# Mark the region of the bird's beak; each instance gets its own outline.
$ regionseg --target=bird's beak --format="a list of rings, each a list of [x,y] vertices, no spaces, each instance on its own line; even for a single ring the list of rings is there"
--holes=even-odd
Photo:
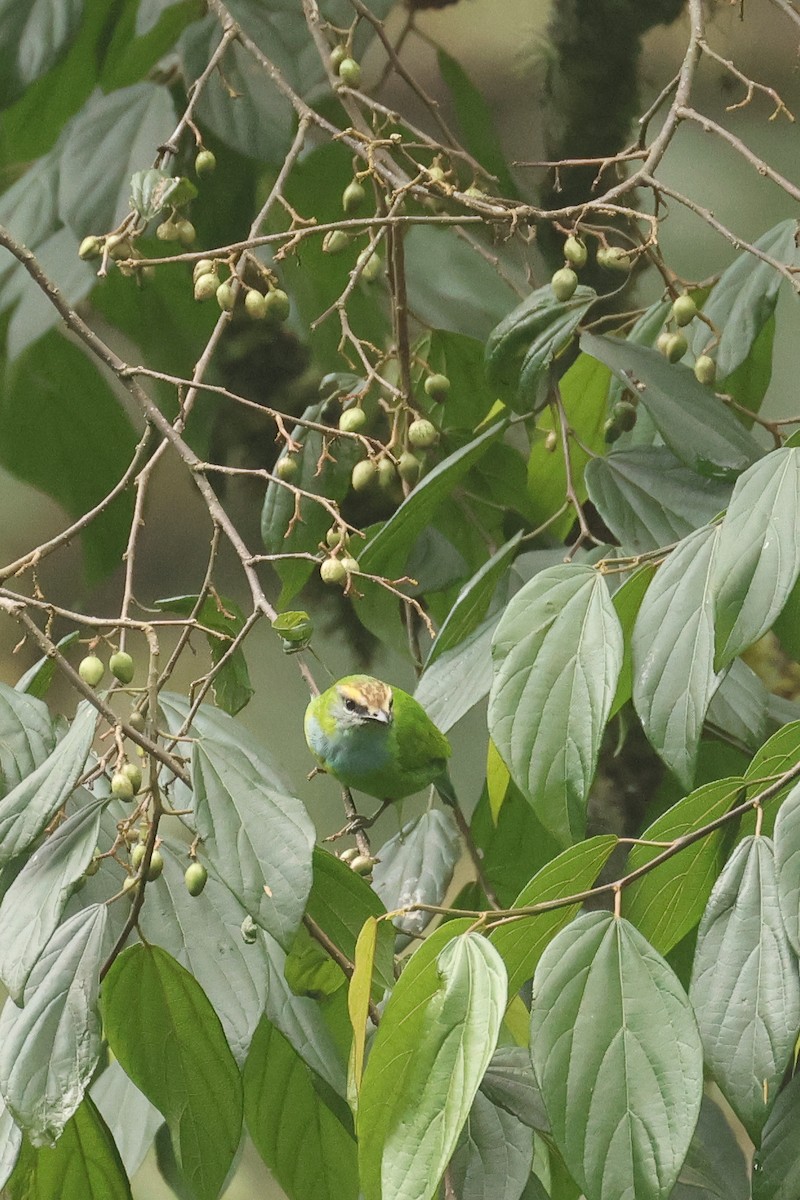
[[[393,716],[392,712],[382,708],[376,708],[369,710],[369,717],[379,723],[382,723],[388,726],[392,723]]]

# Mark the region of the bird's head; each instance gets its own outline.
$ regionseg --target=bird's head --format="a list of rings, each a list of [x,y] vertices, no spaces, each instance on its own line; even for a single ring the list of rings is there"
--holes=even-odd
[[[393,719],[393,696],[391,686],[370,676],[355,676],[340,681],[335,686],[335,699],[332,714],[340,728],[351,728],[364,726],[372,722],[382,726],[390,726]]]

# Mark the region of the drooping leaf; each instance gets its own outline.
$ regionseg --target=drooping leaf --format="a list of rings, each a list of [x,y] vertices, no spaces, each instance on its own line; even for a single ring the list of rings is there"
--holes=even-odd
[[[633,672],[633,702],[650,743],[685,787],[691,788],[699,742],[707,708],[719,682],[713,668],[713,594],[711,580],[719,528],[707,526],[684,538],[660,567],[642,602],[632,636]]]
[[[453,876],[453,872],[461,853],[458,829],[451,812],[446,810],[429,809],[418,818],[404,825],[401,831],[381,846],[376,853],[377,860],[372,873],[373,887],[387,909],[392,910],[420,903],[438,905],[442,903]],[[432,914],[420,910],[394,920],[394,927],[404,935],[398,940],[401,947],[415,936],[419,937],[430,921]]]
[[[778,900],[786,933],[795,954],[800,954],[800,785],[795,784],[781,805],[775,823],[774,839],[775,847],[775,863],[777,874]]]
[[[29,974],[21,1008],[8,998],[0,1016],[0,1090],[9,1109],[34,1145],[53,1144],[77,1109],[95,1069],[101,1049],[101,1035],[97,1001],[107,910],[103,904],[85,908],[58,928]]]
[[[0,682],[0,785],[3,795],[13,789],[25,778],[41,765],[53,750],[55,743],[55,733],[48,709],[40,700]]]
[[[750,1186],[747,1163],[736,1135],[718,1106],[705,1094],[702,1104],[700,1114],[679,1179],[669,1200],[750,1200]]]
[[[246,623],[244,615],[235,601],[215,595],[205,598],[195,617],[197,624],[211,631],[207,636],[212,662],[214,668],[228,652],[230,644]],[[213,690],[216,704],[229,715],[236,715],[249,701],[253,694],[248,670],[241,645],[227,660],[215,676]],[[197,595],[172,597],[155,601],[155,607],[163,611],[175,612],[185,616],[194,612],[198,599]]]
[[[133,1178],[153,1145],[154,1138],[159,1128],[163,1126],[163,1117],[138,1089],[116,1060],[112,1060],[91,1084],[89,1095],[107,1126],[129,1178]]]
[[[23,692],[38,699],[42,699],[49,689],[56,670],[56,665],[54,659],[44,656],[35,663],[19,678],[14,686],[14,691]],[[79,632],[75,630],[60,639],[56,644],[58,649],[63,652],[79,640]]]
[[[531,1054],[556,1143],[570,1172],[589,1200],[635,1197],[639,1200],[667,1200],[676,1181],[699,1113],[703,1087],[702,1048],[689,1003],[673,971],[627,920],[596,911],[580,915],[552,941],[539,962],[534,980],[531,1020]]]
[[[496,1043],[506,999],[506,978],[501,959],[485,939],[473,933],[458,934],[464,922],[452,922],[436,932],[414,955],[395,986],[374,1039],[361,1089],[357,1119],[361,1189],[368,1200],[391,1194],[401,1200],[431,1200],[451,1156]]]
[[[341,951],[352,961],[358,937],[367,918],[382,916],[386,911],[376,892],[344,862],[317,846],[314,851],[313,860],[314,883],[308,898],[307,912]],[[378,944],[375,960],[375,979],[382,989],[391,989],[394,984],[392,955],[394,936],[389,922],[379,922]]]
[[[744,777],[749,783],[748,793],[750,797],[762,791],[771,777],[776,778],[791,770],[800,760],[800,721],[793,721],[781,726],[757,751],[744,772]],[[794,784],[793,778],[775,795],[764,802],[760,823],[761,831],[768,835],[773,831],[778,807]],[[757,814],[753,812],[743,815],[740,826],[740,837],[754,833]]]
[[[639,403],[647,409],[664,441],[675,456],[697,473],[722,480],[731,480],[754,463],[764,452],[727,407],[695,379],[693,372],[680,364],[671,364],[658,351],[626,341],[585,333],[581,339],[581,348],[607,365],[625,385],[635,390]]]
[[[800,1152],[795,1134],[800,1106],[800,1076],[795,1075],[781,1091],[764,1126],[760,1144],[756,1151],[753,1163],[752,1184],[752,1200],[793,1200],[800,1188]]]
[[[455,1193],[462,1200],[519,1200],[529,1178],[533,1156],[533,1138],[530,1130],[512,1114],[492,1103],[480,1090],[474,1098],[461,1138],[450,1164],[450,1177]]]
[[[528,1050],[520,1046],[497,1046],[481,1082],[480,1091],[498,1107],[510,1113],[530,1128],[546,1132],[550,1130],[541,1094],[532,1067]]]
[[[499,613],[487,619],[455,646],[443,652],[431,666],[426,669],[415,690],[415,697],[426,710],[433,721],[443,732],[447,732],[471,709],[489,693],[492,680],[492,641],[499,618]]]
[[[182,1172],[198,1200],[216,1200],[239,1144],[242,1124],[242,1086],[239,1071],[228,1047],[221,1023],[195,978],[159,947],[136,944],[119,955],[104,981],[102,997],[104,1026],[111,1050],[135,1084],[161,1112],[169,1125],[175,1151]]]
[[[734,852],[717,881],[699,927],[690,994],[703,1041],[706,1064],[729,1103],[755,1142],[773,1105],[800,1026],[800,982],[797,964],[782,923],[772,842],[764,836],[745,838]]]
[[[425,664],[426,670],[445,651],[458,645],[481,624],[487,614],[493,595],[515,554],[522,534],[519,532],[490,557],[461,590],[447,617],[443,623],[431,648]]]
[[[509,198],[518,197],[518,192],[501,151],[498,136],[494,127],[492,111],[481,92],[473,83],[460,63],[440,48],[437,53],[439,71],[452,99],[456,113],[464,138],[463,144],[470,151],[480,164],[497,178],[497,186],[501,195]]]
[[[784,606],[800,573],[800,448],[783,448],[774,451],[754,465],[738,480],[722,525],[712,576],[715,599],[717,669],[725,666],[769,629]]]
[[[19,1155],[23,1136],[22,1131],[14,1121],[12,1116],[1,1097],[0,1099],[0,1189],[4,1188],[13,1170]]]
[[[642,565],[620,585],[613,594],[612,601],[623,632],[624,642],[623,660],[609,717],[613,717],[632,698],[633,677],[632,633],[646,592],[653,578],[656,569],[654,563],[650,562]]]
[[[6,2],[0,11],[0,107],[5,108],[21,95],[25,89],[48,71],[66,51],[79,23],[82,9],[82,0],[35,0],[27,4]]]
[[[762,743],[767,733],[768,719],[769,693],[756,673],[740,659],[735,659],[713,696],[707,712],[707,721],[709,725],[735,738],[751,751],[755,751]]]
[[[588,566],[568,564],[541,571],[508,603],[493,637],[495,670],[489,705],[489,732],[516,782],[545,826],[566,846],[584,834],[586,798],[594,775],[602,733],[614,696],[623,656],[622,633],[603,577]]]

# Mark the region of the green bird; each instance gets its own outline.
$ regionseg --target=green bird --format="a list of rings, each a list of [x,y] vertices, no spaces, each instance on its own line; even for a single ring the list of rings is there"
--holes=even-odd
[[[456,806],[455,792],[446,767],[452,749],[448,741],[416,700],[405,692],[369,675],[350,675],[339,680],[324,692],[310,701],[305,714],[304,727],[306,740],[322,771],[330,774],[345,786],[382,800],[381,808],[370,819],[359,819],[360,828],[370,826],[389,804],[419,791],[432,784],[446,804]]]

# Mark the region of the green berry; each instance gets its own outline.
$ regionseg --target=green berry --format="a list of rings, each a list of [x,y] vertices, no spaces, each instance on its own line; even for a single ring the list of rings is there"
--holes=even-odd
[[[147,881],[155,881],[162,873],[164,865],[163,857],[159,850],[155,849],[152,854],[147,874]]]
[[[276,288],[269,291],[264,298],[267,318],[276,322],[284,322],[288,318],[290,311],[290,301],[286,292],[280,289]]]
[[[289,482],[297,475],[299,468],[299,463],[295,455],[287,454],[278,459],[275,470],[279,479],[285,482]]]
[[[607,444],[613,444],[621,435],[622,431],[613,418],[609,418],[605,423],[603,429],[604,435],[604,439]]]
[[[694,373],[699,382],[705,385],[713,385],[716,378],[716,365],[714,360],[708,355],[700,355],[696,360],[694,366]]]
[[[359,563],[353,556],[345,555],[339,560],[342,567],[348,575],[359,571]]]
[[[144,733],[146,725],[145,718],[143,714],[137,709],[131,711],[128,720],[128,724],[136,731],[140,733]]]
[[[111,791],[113,795],[122,800],[128,801],[133,799],[135,795],[135,790],[132,782],[124,772],[117,772],[112,776],[111,785]]]
[[[471,184],[465,191],[464,194],[473,199],[481,199],[485,200],[487,197],[487,193],[482,188],[475,184]]]
[[[91,687],[96,687],[99,683],[104,675],[105,669],[104,665],[100,659],[94,655],[89,655],[82,659],[78,668],[78,672],[83,681]]]
[[[103,240],[93,235],[90,235],[83,239],[79,247],[78,254],[81,259],[85,261],[99,257],[102,252],[103,244]]]
[[[631,267],[631,260],[626,251],[616,246],[606,247],[601,247],[597,252],[597,261],[598,265],[607,269],[622,272],[629,272]]]
[[[684,355],[688,348],[688,343],[686,337],[682,334],[678,333],[674,333],[669,335],[664,347],[664,354],[670,363],[677,363]]]
[[[261,320],[266,318],[267,312],[266,298],[263,294],[255,290],[248,290],[245,296],[245,308],[248,315],[253,319]]]
[[[346,549],[349,545],[349,537],[344,530],[337,526],[333,526],[326,531],[325,539],[326,545],[330,548],[335,548],[341,545]]]
[[[109,668],[117,680],[123,684],[129,684],[133,678],[134,674],[134,662],[130,654],[123,651],[119,651],[112,655],[109,661]]]
[[[370,283],[374,282],[381,273],[382,265],[382,261],[380,257],[377,253],[373,252],[368,256],[361,269],[361,277],[365,282]]]
[[[365,459],[355,464],[351,477],[351,482],[353,489],[358,492],[362,492],[370,489],[375,482],[377,477],[377,465],[370,459]]]
[[[216,168],[216,157],[212,151],[205,149],[199,152],[195,159],[195,170],[198,175],[201,176],[213,173]]]
[[[370,874],[376,861],[371,858],[358,854],[351,860],[349,864],[352,870],[361,876],[365,876]]]
[[[391,491],[395,486],[397,482],[397,471],[395,465],[388,456],[383,456],[378,463],[378,485],[382,491]]]
[[[354,179],[345,189],[342,195],[342,203],[343,211],[347,214],[355,212],[364,204],[366,197],[366,191],[362,184]]]
[[[230,281],[226,280],[217,287],[215,294],[218,306],[222,311],[229,312],[233,310],[235,303],[235,295]]]
[[[418,458],[414,454],[409,451],[405,451],[400,457],[398,461],[398,472],[404,481],[413,485],[418,481],[421,470],[421,464]]]
[[[338,69],[338,75],[343,84],[351,88],[357,88],[361,80],[361,69],[359,63],[352,58],[346,57],[340,63]]]
[[[100,853],[99,848],[96,848],[90,862],[86,867],[84,871],[84,876],[88,878],[94,876],[98,871],[100,867]]]
[[[146,852],[146,847],[143,843],[139,842],[131,849],[131,864],[135,870],[138,870],[144,859]]]
[[[429,179],[435,183],[440,183],[444,182],[446,175],[442,167],[437,164],[427,167],[427,172]]]
[[[438,433],[433,423],[426,419],[417,419],[412,422],[408,429],[408,440],[411,446],[418,449],[427,449],[433,446],[438,439]]]
[[[578,283],[578,277],[574,270],[569,267],[563,267],[554,273],[551,280],[551,288],[557,300],[561,302],[569,300],[576,290]]]
[[[134,891],[138,889],[140,882],[137,876],[133,875],[126,877],[122,891],[126,893]]]
[[[156,227],[156,239],[166,242],[174,242],[179,240],[179,230],[175,222],[170,219],[167,219]]]
[[[196,282],[198,278],[202,275],[210,273],[216,273],[218,268],[218,263],[214,260],[207,258],[202,258],[196,262],[193,268],[193,281]]]
[[[341,586],[346,582],[347,574],[346,569],[339,558],[328,557],[320,565],[320,577],[325,584],[333,586]]]
[[[698,310],[693,298],[687,294],[681,294],[674,302],[672,306],[672,316],[679,327],[686,326],[696,317]]]
[[[130,242],[122,235],[108,238],[106,244],[111,258],[115,260],[122,260],[130,258],[133,252]]]
[[[658,337],[656,343],[656,348],[660,353],[665,355],[666,353],[667,344],[672,336],[671,332],[665,329]]]
[[[339,855],[340,860],[347,863],[351,863],[358,856],[359,852],[356,847],[350,847],[341,852]]]
[[[549,453],[555,452],[558,442],[558,438],[555,430],[550,430],[545,437],[545,450]]]
[[[183,218],[175,222],[178,233],[178,240],[185,246],[190,246],[196,241],[196,230],[192,222],[187,219]]]
[[[586,264],[588,255],[587,249],[585,243],[579,238],[571,234],[565,241],[563,249],[565,260],[577,268],[581,268]]]
[[[338,422],[338,427],[342,432],[351,433],[357,433],[366,426],[367,418],[365,412],[359,407],[355,407],[343,411]]]
[[[199,276],[195,282],[193,292],[195,300],[202,302],[209,300],[215,296],[219,281],[216,274],[208,273]]]
[[[192,897],[196,897],[200,895],[204,889],[208,878],[208,873],[204,866],[198,862],[193,862],[187,869],[184,876],[184,880],[187,890]]]
[[[130,781],[133,787],[134,794],[138,793],[142,784],[142,772],[137,763],[125,763],[122,768],[122,772]]]
[[[333,48],[330,54],[329,60],[332,72],[337,74],[341,64],[348,56],[345,45],[338,45]]]
[[[338,229],[328,231],[323,238],[322,247],[323,252],[327,254],[336,254],[341,252],[348,247],[352,239],[345,231]]]
[[[447,398],[451,385],[449,378],[445,374],[437,373],[429,376],[425,379],[424,386],[424,390],[428,397],[438,403],[443,403]]]
[[[622,432],[630,432],[635,426],[638,414],[636,406],[629,401],[622,400],[616,403],[613,407],[611,415],[613,421]]]

